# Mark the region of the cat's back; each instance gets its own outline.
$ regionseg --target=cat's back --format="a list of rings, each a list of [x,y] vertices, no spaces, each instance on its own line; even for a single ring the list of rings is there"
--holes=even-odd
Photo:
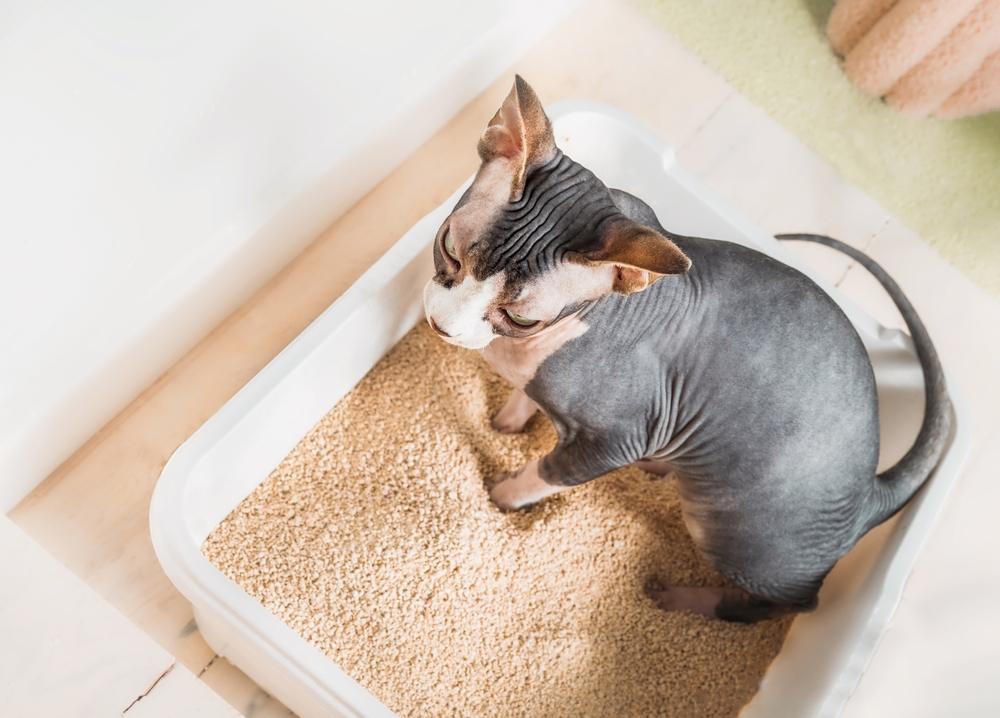
[[[877,452],[878,418],[874,376],[865,347],[849,319],[831,297],[803,273],[761,252],[734,243],[692,238],[677,241],[692,259],[692,267],[682,280],[693,307],[683,347],[675,352],[676,369],[686,376],[684,404],[701,414],[711,416],[721,432],[736,432],[758,446],[770,445],[776,436],[797,436],[808,446],[818,444],[833,425],[846,425],[841,437],[870,446],[866,454]],[[669,290],[677,295],[681,287]]]

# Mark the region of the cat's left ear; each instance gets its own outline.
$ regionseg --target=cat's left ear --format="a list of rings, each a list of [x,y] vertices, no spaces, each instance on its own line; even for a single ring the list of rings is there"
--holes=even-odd
[[[521,76],[517,74],[513,87],[500,108],[489,123],[478,144],[478,152],[484,163],[501,158],[510,164],[512,174],[510,196],[511,202],[520,199],[524,189],[525,176],[532,167],[545,163],[555,155],[556,147],[551,125],[535,92]]]
[[[685,273],[691,266],[691,261],[675,243],[656,230],[622,217],[618,220],[610,222],[603,232],[597,246],[580,254],[589,262],[603,265],[614,264],[613,290],[623,294],[629,294],[643,290],[665,275]]]

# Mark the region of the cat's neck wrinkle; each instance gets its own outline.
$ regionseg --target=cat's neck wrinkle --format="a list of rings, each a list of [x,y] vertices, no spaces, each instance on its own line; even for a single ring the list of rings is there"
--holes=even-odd
[[[523,389],[534,377],[540,365],[549,357],[570,341],[586,333],[589,327],[580,317],[579,312],[564,318],[533,335],[519,338],[499,336],[481,351],[482,355],[495,370],[516,388]]]

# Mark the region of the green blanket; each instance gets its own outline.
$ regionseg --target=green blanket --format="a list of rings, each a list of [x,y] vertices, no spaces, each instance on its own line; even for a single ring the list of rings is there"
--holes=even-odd
[[[823,31],[833,0],[635,0],[645,11],[738,89],[792,131],[843,174],[930,243],[939,253],[992,293],[1000,295],[1000,113],[959,120],[919,119],[905,116],[878,100],[862,95],[842,73]]]

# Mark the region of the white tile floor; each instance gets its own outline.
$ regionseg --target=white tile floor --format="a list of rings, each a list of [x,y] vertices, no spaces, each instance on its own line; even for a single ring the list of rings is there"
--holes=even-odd
[[[4,716],[59,716],[86,718],[105,716],[235,716],[236,712],[140,629],[104,601],[5,516],[0,516],[0,662],[0,705]]]

